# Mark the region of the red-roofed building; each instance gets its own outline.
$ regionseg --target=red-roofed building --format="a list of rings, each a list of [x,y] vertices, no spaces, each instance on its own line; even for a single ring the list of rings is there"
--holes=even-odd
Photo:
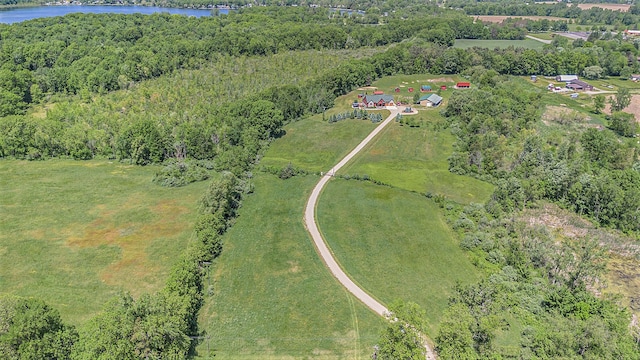
[[[470,83],[468,82],[459,82],[456,84],[456,88],[459,89],[463,89],[470,88]]]

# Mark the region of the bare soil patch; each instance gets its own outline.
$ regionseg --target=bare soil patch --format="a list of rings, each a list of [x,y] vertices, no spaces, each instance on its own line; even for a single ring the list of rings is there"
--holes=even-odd
[[[425,80],[428,82],[435,83],[441,83],[445,82],[450,83],[454,82],[453,78],[449,77],[442,77],[438,78]]]
[[[582,9],[583,10],[587,10],[596,7],[615,11],[628,12],[631,6],[630,4],[602,4],[598,3],[594,4],[584,3],[580,3],[582,4],[577,4],[578,8]]]
[[[630,113],[634,115],[637,122],[640,122],[640,95],[632,95],[630,105],[623,109],[624,112]],[[608,114],[611,114],[611,107],[609,102],[614,96],[612,95],[607,97],[606,104],[604,111]]]
[[[471,15],[475,21],[479,21],[495,23],[501,23],[505,20],[509,18],[518,18],[534,20],[539,20],[544,19],[556,21],[565,20],[568,19],[558,17],[546,16],[513,16],[491,15]]]

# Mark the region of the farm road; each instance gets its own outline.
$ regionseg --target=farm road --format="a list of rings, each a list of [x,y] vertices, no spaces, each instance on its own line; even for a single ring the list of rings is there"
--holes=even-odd
[[[304,220],[308,231],[312,238],[319,254],[335,278],[350,292],[372,310],[381,316],[386,318],[389,314],[389,310],[352,281],[349,277],[342,269],[333,256],[322,236],[318,227],[315,216],[315,212],[319,197],[324,187],[337,171],[346,164],[357,154],[377,135],[390,123],[395,119],[396,115],[400,113],[399,109],[393,107],[388,108],[391,112],[389,116],[378,126],[359,144],[347,155],[327,173],[323,176],[314,188],[309,198],[305,208]],[[435,355],[427,344],[427,359],[435,359]]]

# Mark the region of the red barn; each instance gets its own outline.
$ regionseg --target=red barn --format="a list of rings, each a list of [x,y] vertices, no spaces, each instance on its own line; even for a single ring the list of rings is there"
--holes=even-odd
[[[459,82],[456,84],[456,88],[461,89],[471,88],[470,87],[470,83],[468,82]]]

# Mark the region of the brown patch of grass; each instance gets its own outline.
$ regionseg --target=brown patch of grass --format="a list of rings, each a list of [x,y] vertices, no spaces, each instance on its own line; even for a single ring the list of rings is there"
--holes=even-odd
[[[159,270],[157,265],[153,264],[147,254],[147,248],[155,238],[175,236],[185,230],[185,224],[179,220],[179,216],[189,211],[186,207],[178,205],[175,200],[165,200],[148,209],[153,213],[153,221],[142,223],[137,221],[119,222],[116,218],[124,211],[133,209],[135,202],[131,201],[117,210],[108,210],[102,205],[98,205],[94,211],[98,214],[98,218],[83,228],[79,234],[69,236],[66,242],[67,246],[83,248],[107,245],[120,247],[121,251],[121,257],[118,261],[111,264],[100,273],[101,280],[110,285],[117,285],[125,287],[135,295],[138,295],[146,290],[141,284],[150,284],[145,278],[150,279]],[[129,288],[131,277],[138,279],[136,288]]]
[[[588,116],[584,114],[569,108],[560,106],[546,106],[545,110],[542,116],[542,120],[547,126],[551,122],[559,123],[564,125],[574,123],[584,123],[590,120]]]

